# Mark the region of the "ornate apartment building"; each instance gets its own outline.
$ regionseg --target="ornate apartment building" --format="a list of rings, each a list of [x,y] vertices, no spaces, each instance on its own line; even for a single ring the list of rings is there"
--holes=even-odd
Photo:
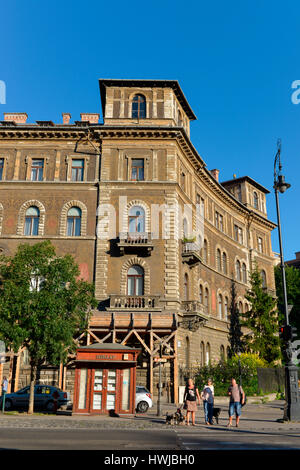
[[[177,81],[151,80],[100,80],[103,122],[99,124],[99,114],[81,113],[81,120],[70,123],[71,116],[65,112],[62,125],[45,120],[28,125],[26,113],[6,114],[0,124],[0,249],[6,254],[13,254],[20,243],[51,239],[59,254],[72,253],[78,262],[83,278],[95,282],[95,294],[100,306],[93,314],[87,335],[79,340],[88,344],[95,342],[120,343],[141,348],[138,366],[138,382],[147,386],[156,394],[158,359],[162,356],[164,390],[176,401],[183,371],[228,355],[229,310],[231,299],[231,284],[235,282],[240,312],[246,312],[250,307],[244,297],[249,285],[249,272],[254,262],[258,263],[265,287],[274,292],[273,257],[270,234],[276,225],[267,219],[266,198],[268,190],[247,176],[220,183],[218,170],[209,170],[190,141],[190,122],[196,118]],[[22,371],[26,366],[26,351],[8,353],[7,367],[15,390],[25,384]],[[55,379],[59,385],[72,389],[72,359],[69,364],[61,367]]]

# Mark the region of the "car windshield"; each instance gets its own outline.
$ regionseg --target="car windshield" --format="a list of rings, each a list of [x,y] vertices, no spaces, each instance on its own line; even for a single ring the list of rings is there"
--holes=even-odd
[[[141,386],[137,386],[136,389],[136,393],[149,393],[148,389],[145,387]]]
[[[20,394],[28,394],[30,390],[30,388],[28,387],[26,387],[22,389],[15,393]]]

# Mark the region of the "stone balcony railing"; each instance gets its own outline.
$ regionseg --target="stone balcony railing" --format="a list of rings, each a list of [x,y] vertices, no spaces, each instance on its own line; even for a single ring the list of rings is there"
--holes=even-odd
[[[198,243],[192,242],[186,242],[182,241],[182,255],[183,261],[190,265],[195,265],[201,262],[202,261],[200,253],[200,246]]]
[[[188,329],[192,331],[196,331],[200,326],[206,323],[209,318],[208,308],[206,307],[198,301],[194,300],[190,300],[186,301],[181,302],[182,307],[181,311],[183,312],[183,318],[181,322],[180,322],[182,327]]]
[[[110,295],[110,305],[109,309],[120,310],[150,310],[155,309],[160,310],[161,308],[159,305],[160,296],[158,295],[128,296],[116,295],[112,294],[114,295]]]
[[[142,250],[147,252],[149,255],[153,249],[153,243],[151,239],[151,234],[147,232],[133,232],[135,233],[128,232],[120,233],[119,238],[118,246],[122,255],[127,251],[129,252]]]

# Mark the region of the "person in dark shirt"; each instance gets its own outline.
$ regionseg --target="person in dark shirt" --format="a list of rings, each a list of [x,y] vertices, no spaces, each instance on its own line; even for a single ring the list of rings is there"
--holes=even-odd
[[[192,425],[195,426],[195,413],[197,410],[197,401],[198,399],[198,404],[200,404],[200,398],[198,390],[194,384],[193,380],[189,379],[185,390],[184,397],[184,401],[187,407],[186,424],[189,425],[189,417],[191,412],[192,420]]]

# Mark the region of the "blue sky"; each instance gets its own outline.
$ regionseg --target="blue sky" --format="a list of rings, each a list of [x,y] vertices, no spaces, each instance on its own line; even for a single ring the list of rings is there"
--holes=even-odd
[[[249,175],[271,191],[267,201],[269,218],[276,222],[276,213],[273,189],[273,167],[277,139],[282,138],[282,160],[284,174],[292,186],[280,199],[285,259],[293,259],[295,251],[300,251],[299,235],[300,227],[299,207],[300,193],[298,181],[300,170],[300,106],[292,103],[292,82],[300,79],[300,3],[296,1],[260,1],[256,0],[207,2],[201,1],[119,1],[109,2],[90,0],[83,2],[69,0],[45,2],[40,0],[11,0],[1,4],[1,46],[0,79],[6,83],[6,104],[0,104],[0,120],[3,112],[28,112],[28,122],[45,119],[61,122],[61,112],[70,112],[73,120],[80,120],[80,112],[101,112],[98,78],[138,78],[177,79],[198,119],[191,125],[191,139],[209,169],[220,168],[220,181],[230,179],[234,173],[238,176]],[[273,251],[279,251],[277,229],[272,235]]]

